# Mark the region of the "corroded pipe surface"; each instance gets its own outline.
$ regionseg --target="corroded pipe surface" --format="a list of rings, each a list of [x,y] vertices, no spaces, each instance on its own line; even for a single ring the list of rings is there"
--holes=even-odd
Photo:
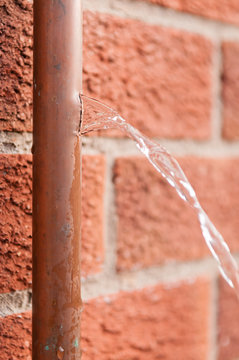
[[[80,359],[80,318],[81,306],[80,283],[80,218],[81,144],[77,135],[79,126],[81,105],[79,99],[81,88],[81,30],[82,26],[81,11],[81,0],[34,0],[34,73],[33,170],[33,360]]]

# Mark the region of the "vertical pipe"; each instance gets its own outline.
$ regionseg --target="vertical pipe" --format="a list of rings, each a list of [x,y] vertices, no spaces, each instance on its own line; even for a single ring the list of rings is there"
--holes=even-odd
[[[77,134],[79,126],[81,105],[79,99],[79,94],[81,90],[81,30],[82,26],[81,11],[81,0],[34,0],[34,96],[33,147],[33,360],[80,359],[80,318],[81,306],[80,283],[80,195],[81,161],[80,155],[81,145]]]

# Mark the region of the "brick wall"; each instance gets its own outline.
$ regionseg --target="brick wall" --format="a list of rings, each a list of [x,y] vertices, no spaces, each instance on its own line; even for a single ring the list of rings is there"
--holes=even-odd
[[[83,139],[83,180],[82,287],[84,306],[82,325],[82,360],[138,360],[143,359],[192,360],[234,360],[239,357],[239,309],[236,297],[220,277],[214,261],[204,243],[196,220],[190,209],[175,195],[173,191],[140,155],[132,142],[117,133],[107,132]],[[84,16],[84,68],[83,75],[84,93],[100,99],[117,110],[134,125],[148,135],[159,139],[178,159],[197,192],[202,204],[230,245],[236,256],[239,251],[238,233],[239,225],[239,66],[239,6],[237,0],[188,1],[170,0],[133,1],[129,0],[86,0]],[[29,0],[2,0],[0,4],[0,57],[1,61],[0,118],[0,161],[1,179],[0,210],[0,360],[15,359],[30,359],[31,337],[31,198],[32,191],[31,158],[32,104],[31,92],[32,74],[32,6]]]

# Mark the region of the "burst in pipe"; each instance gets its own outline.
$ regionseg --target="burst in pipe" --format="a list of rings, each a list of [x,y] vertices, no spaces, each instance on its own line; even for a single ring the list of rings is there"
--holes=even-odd
[[[34,98],[33,143],[33,356],[33,360],[80,359],[80,316],[81,310],[80,279],[80,198],[81,163],[80,152],[81,148],[80,139],[76,135],[79,125],[81,106],[79,99],[82,79],[81,64],[82,15],[81,8],[81,0],[34,0]]]

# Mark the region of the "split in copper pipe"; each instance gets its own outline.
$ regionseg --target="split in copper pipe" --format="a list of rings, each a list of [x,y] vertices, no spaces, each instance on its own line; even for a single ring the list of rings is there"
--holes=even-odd
[[[34,81],[33,162],[33,360],[59,360],[63,359],[70,360],[80,359],[80,317],[81,309],[80,278],[80,221],[81,145],[78,135],[81,106],[79,95],[81,91],[81,32],[82,28],[81,9],[81,0],[34,0]]]

